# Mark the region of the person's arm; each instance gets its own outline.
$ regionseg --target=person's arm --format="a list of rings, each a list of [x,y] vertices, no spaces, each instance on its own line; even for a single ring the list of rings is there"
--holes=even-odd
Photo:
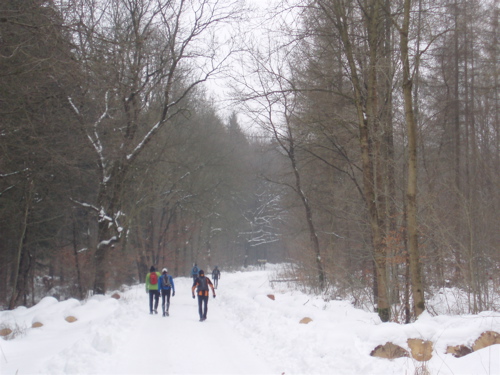
[[[207,277],[207,282],[210,287],[212,290],[213,294],[213,298],[217,297],[216,296],[214,287],[210,279],[208,278]]]
[[[197,286],[198,285],[197,280],[196,280],[193,285],[192,288],[192,298],[195,298],[195,293],[194,295],[195,289]]]
[[[149,277],[149,272],[146,276],[145,283],[146,293],[148,293]]]
[[[172,296],[175,296],[175,288],[174,281],[172,276],[169,276],[171,285],[172,292]]]

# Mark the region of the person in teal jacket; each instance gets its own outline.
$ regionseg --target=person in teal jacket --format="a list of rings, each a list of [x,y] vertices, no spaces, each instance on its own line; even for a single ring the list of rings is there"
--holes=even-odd
[[[162,304],[163,316],[169,316],[169,312],[170,298],[172,292],[172,297],[175,296],[175,288],[174,281],[171,275],[168,274],[167,268],[162,268],[162,274],[159,280],[159,288],[162,298]]]
[[[149,302],[150,314],[157,314],[157,310],[159,301],[159,283],[160,273],[156,271],[155,267],[151,265],[150,272],[146,276],[145,284],[146,288],[146,293],[149,293]],[[154,301],[154,309],[153,306],[153,299]]]
[[[192,279],[193,277],[193,282],[197,279],[199,271],[199,268],[198,268],[196,263],[193,263],[193,267],[191,271]]]

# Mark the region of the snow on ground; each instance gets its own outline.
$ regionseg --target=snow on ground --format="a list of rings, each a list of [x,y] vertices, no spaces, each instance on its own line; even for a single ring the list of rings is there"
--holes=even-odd
[[[412,324],[381,323],[377,315],[357,309],[345,301],[324,301],[320,298],[295,291],[273,290],[269,282],[272,266],[266,270],[230,273],[222,273],[216,299],[210,298],[207,322],[198,322],[197,301],[191,298],[191,280],[187,278],[175,278],[176,294],[171,300],[170,317],[149,314],[148,297],[143,284],[127,288],[119,301],[108,296],[96,296],[82,303],[73,299],[60,302],[49,296],[32,308],[19,307],[14,311],[0,311],[0,325],[16,326],[23,333],[11,340],[0,340],[0,374],[252,374],[359,374],[419,374],[424,366],[430,374],[450,375],[467,374],[500,374],[500,345],[490,346],[459,359],[445,353],[447,345],[472,344],[482,332],[489,330],[500,332],[500,312],[485,312],[478,315],[442,316],[432,317],[426,313]],[[377,346],[390,341],[407,349],[407,338],[418,338],[434,341],[433,359],[424,364],[408,358],[390,360],[371,357],[370,353]],[[65,322],[64,317],[74,315],[78,320],[73,323]],[[298,324],[305,316],[314,320],[308,324]],[[31,328],[33,321],[45,324],[40,328]],[[266,294],[275,294],[274,302]]]

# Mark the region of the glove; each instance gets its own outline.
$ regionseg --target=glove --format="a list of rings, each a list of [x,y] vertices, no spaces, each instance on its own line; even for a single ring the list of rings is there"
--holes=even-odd
[[[192,298],[195,299],[195,297],[196,296],[192,295]]]
[[[217,295],[213,294],[213,298],[216,298],[216,296]]]
[[[172,297],[175,296],[175,290],[172,295]]]

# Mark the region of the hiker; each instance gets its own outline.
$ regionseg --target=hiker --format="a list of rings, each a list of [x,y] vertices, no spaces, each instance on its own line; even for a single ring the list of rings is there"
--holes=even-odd
[[[156,272],[155,266],[151,266],[150,271],[146,276],[146,283],[145,281],[146,289],[146,293],[150,292],[149,293],[149,302],[150,314],[157,313],[157,309],[159,301],[159,288],[158,281],[160,276],[161,276],[159,272]],[[153,306],[153,299],[155,300],[154,307]]]
[[[218,280],[219,280],[221,274],[220,273],[220,269],[219,271],[218,266],[215,266],[214,270],[212,272],[212,277],[215,289],[217,289],[218,284]]]
[[[217,298],[216,297],[215,291],[212,283],[210,279],[204,275],[204,271],[200,269],[199,275],[194,282],[192,288],[192,298],[195,299],[195,288],[197,288],[198,302],[200,321],[201,322],[205,321],[207,318],[208,305],[209,293],[209,286],[212,290],[213,294],[213,298]]]
[[[193,263],[193,267],[191,273],[193,278],[193,282],[195,281],[198,276],[199,270],[196,263]]]
[[[158,283],[160,292],[162,297],[162,305],[163,317],[169,316],[169,310],[171,291],[172,293],[172,297],[175,296],[175,289],[174,282],[172,276],[168,274],[168,268],[162,268],[162,274],[160,278]]]

